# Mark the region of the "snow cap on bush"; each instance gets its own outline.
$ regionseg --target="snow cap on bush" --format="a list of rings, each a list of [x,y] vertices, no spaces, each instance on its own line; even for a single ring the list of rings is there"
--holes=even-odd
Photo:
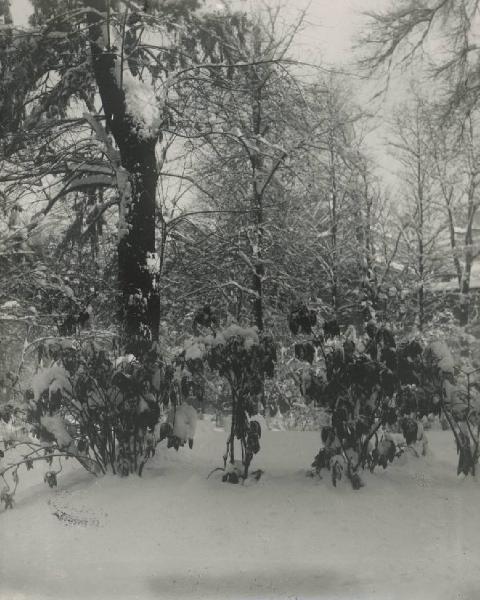
[[[35,402],[38,401],[43,393],[48,390],[50,394],[59,390],[66,391],[69,395],[72,391],[69,375],[65,368],[61,366],[55,365],[51,367],[41,369],[33,376],[31,384]]]
[[[434,341],[429,344],[425,350],[425,355],[438,369],[444,373],[453,375],[454,371],[454,359],[447,345],[444,341]]]
[[[71,444],[73,440],[67,430],[65,420],[59,415],[54,415],[52,416],[44,415],[40,417],[40,423],[49,433],[53,435],[60,448],[67,448]]]

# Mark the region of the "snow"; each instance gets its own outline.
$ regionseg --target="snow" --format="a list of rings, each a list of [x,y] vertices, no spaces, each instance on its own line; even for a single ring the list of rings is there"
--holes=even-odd
[[[221,473],[206,477],[221,461],[225,446],[225,433],[215,431],[212,422],[199,420],[194,451],[182,447],[178,453],[160,446],[156,456],[147,465],[142,478],[92,477],[69,459],[58,479],[58,488],[51,490],[43,482],[43,470],[55,468],[37,464],[32,471],[21,470],[15,509],[0,513],[0,600],[86,599],[91,600],[213,600],[218,599],[297,600],[476,600],[480,595],[480,521],[478,480],[456,478],[454,442],[449,432],[429,431],[431,453],[419,459],[409,453],[388,469],[365,474],[366,486],[355,492],[343,478],[334,489],[327,477],[320,480],[305,477],[305,471],[318,450],[319,434],[314,432],[262,432],[262,449],[251,466],[266,471],[258,483],[246,486],[221,483]]]
[[[73,440],[66,428],[65,422],[60,415],[55,415],[51,416],[45,415],[40,418],[41,425],[50,433],[55,436],[56,441],[57,441],[60,448],[67,448],[71,444]]]
[[[132,118],[141,137],[145,139],[155,138],[158,134],[162,120],[162,115],[161,111],[162,105],[161,99],[157,98],[152,85],[133,76],[128,68],[123,71],[123,77],[122,82],[125,95],[125,101],[127,112]]]
[[[244,339],[245,347],[248,344],[252,345],[254,344],[258,344],[259,340],[258,335],[258,330],[254,327],[247,328],[243,328],[235,324],[233,324],[222,330],[222,333],[225,339],[237,336]]]
[[[147,253],[146,260],[146,267],[148,271],[151,275],[156,275],[160,270],[160,256],[155,252]]]
[[[114,362],[115,368],[119,368],[122,365],[126,365],[134,363],[136,361],[136,357],[132,354],[128,354],[126,355],[117,357]]]
[[[129,232],[129,228],[126,222],[125,217],[129,205],[131,201],[131,185],[127,171],[122,165],[119,151],[113,146],[112,141],[107,132],[95,116],[86,112],[82,116],[90,125],[95,134],[95,138],[101,146],[102,150],[107,155],[110,165],[114,170],[120,198],[119,210],[118,237],[120,241]]]
[[[0,420],[0,439],[4,441],[17,443],[19,442],[23,442],[27,443],[32,441],[32,439],[25,428],[21,426],[17,426],[7,423],[7,424]],[[0,459],[0,465],[1,463],[1,457]]]
[[[219,332],[214,336],[210,334],[186,340],[185,345],[185,360],[203,358],[208,348],[221,346],[226,344],[228,340],[234,337],[240,338],[243,342],[245,349],[249,350],[255,345],[259,345],[259,339],[257,327],[243,328],[233,323]]]
[[[188,360],[202,359],[204,355],[205,351],[204,345],[196,342],[194,342],[186,348],[185,355],[185,359]]]
[[[173,435],[179,438],[182,442],[186,442],[188,440],[194,440],[197,422],[197,412],[192,406],[186,403],[184,403],[177,407],[170,416],[170,421],[173,426]]]
[[[40,368],[38,372],[33,376],[31,385],[34,396],[34,400],[38,401],[40,397],[45,390],[49,390],[50,393],[59,390],[57,389],[64,390],[69,394],[71,391],[71,386],[68,373],[63,367],[56,365],[46,368]]]
[[[452,355],[447,345],[444,341],[439,340],[431,343],[428,347],[432,355],[436,359],[438,368],[444,372],[453,374],[454,370],[454,360]]]
[[[0,310],[8,311],[21,309],[21,306],[18,301],[14,300],[10,301],[7,301],[0,306]]]

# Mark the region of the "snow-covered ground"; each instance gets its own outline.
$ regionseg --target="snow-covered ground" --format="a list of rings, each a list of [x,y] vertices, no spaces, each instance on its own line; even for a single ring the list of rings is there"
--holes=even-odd
[[[262,449],[253,466],[266,470],[260,482],[246,486],[221,483],[218,473],[207,479],[208,472],[221,462],[226,437],[207,420],[198,423],[194,449],[166,450],[163,446],[145,470],[143,478],[92,477],[72,464],[59,477],[59,488],[51,491],[42,481],[43,466],[22,474],[15,509],[0,513],[0,600],[93,599],[287,599],[478,600],[480,596],[480,486],[477,480],[457,480],[453,442],[448,432],[429,432],[431,454],[423,459],[409,458],[384,471],[365,475],[366,487],[354,492],[346,481],[333,488],[327,476],[323,481],[307,478],[304,473],[318,450],[319,433],[301,432],[263,432]]]

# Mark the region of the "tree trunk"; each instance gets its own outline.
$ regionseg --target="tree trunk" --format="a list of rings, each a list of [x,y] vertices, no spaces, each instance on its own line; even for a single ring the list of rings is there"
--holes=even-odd
[[[424,286],[422,281],[418,291],[418,308],[419,312],[418,319],[419,331],[423,331],[425,320],[425,301]]]
[[[425,322],[425,239],[424,241],[425,232],[424,228],[425,222],[425,207],[424,198],[423,175],[422,152],[418,130],[417,131],[417,152],[416,156],[417,164],[417,197],[418,217],[419,219],[417,232],[418,240],[418,272],[419,278],[418,301],[418,312],[419,328],[422,332]],[[418,111],[417,113],[417,129],[418,127]]]
[[[120,239],[118,247],[119,284],[121,293],[121,316],[125,326],[127,345],[142,346],[144,342],[148,343],[158,339],[160,310],[159,303],[159,296],[152,273],[148,270],[147,261],[149,255],[155,254],[155,198],[158,175],[155,152],[156,140],[143,141],[130,135],[130,144],[127,140],[120,144],[122,164],[128,172],[131,185],[131,199],[125,215],[125,224],[128,230]]]
[[[447,210],[449,233],[450,241],[450,245],[452,252],[455,271],[459,287],[459,290],[461,290],[462,286],[463,273],[461,264],[457,254],[457,249],[455,229],[453,214],[451,207],[449,203],[447,203]]]
[[[462,285],[460,289],[460,312],[459,323],[462,327],[468,325],[470,316],[470,295],[469,282],[470,276],[468,273],[468,280],[467,277],[463,280]]]
[[[365,307],[362,312],[363,318],[372,316],[372,310],[375,315],[378,307],[378,294],[376,277],[374,255],[375,253],[372,230],[372,199],[366,172],[362,173],[363,185],[363,195],[358,197],[358,211],[357,218],[358,222],[357,233],[358,248],[362,248],[362,252],[359,256],[360,260],[359,271],[361,274],[361,286],[363,289],[363,300],[370,302],[370,307]]]
[[[460,290],[461,295],[460,320],[460,325],[467,325],[469,321],[470,289],[471,272],[474,258],[472,247],[473,245],[473,223],[477,207],[474,200],[475,198],[476,187],[475,174],[472,174],[468,194],[467,219],[467,226],[465,236],[465,263],[462,282]]]
[[[255,225],[255,238],[252,250],[254,269],[252,287],[255,293],[255,297],[253,301],[253,313],[255,324],[260,332],[263,331],[264,326],[263,317],[263,279],[265,271],[262,259],[263,233],[263,196],[262,191],[259,186],[258,178],[262,174],[263,166],[263,161],[259,151],[255,148],[250,157],[252,172],[252,202],[254,211]],[[253,133],[257,136],[261,136],[262,118],[262,89],[263,83],[261,78],[253,66],[252,73],[253,99],[252,114]],[[261,51],[260,37],[256,37],[254,43],[255,55],[260,55]]]
[[[330,134],[331,139],[329,140],[330,150],[330,166],[331,188],[330,209],[331,231],[331,242],[332,246],[331,259],[331,269],[332,275],[331,288],[332,306],[335,318],[338,316],[339,301],[338,276],[338,263],[337,240],[338,224],[337,219],[338,199],[337,180],[335,164],[335,157],[333,135]]]
[[[130,188],[124,198],[123,214],[124,222],[120,222],[120,231],[118,249],[118,278],[120,294],[120,316],[123,324],[126,352],[141,353],[151,346],[151,342],[158,339],[159,329],[159,295],[153,275],[149,270],[147,262],[150,255],[155,253],[155,224],[156,188],[159,175],[155,151],[158,135],[151,134],[147,137],[139,131],[127,110],[124,92],[115,74],[117,54],[110,49],[107,18],[107,31],[105,35],[103,15],[107,15],[106,0],[87,0],[87,4],[94,10],[88,14],[89,31],[93,68],[106,118],[106,127],[113,136],[120,152],[121,164],[128,174]]]

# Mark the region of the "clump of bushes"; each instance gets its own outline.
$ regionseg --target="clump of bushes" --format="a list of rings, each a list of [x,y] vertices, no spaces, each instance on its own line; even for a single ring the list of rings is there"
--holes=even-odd
[[[419,441],[424,452],[426,445],[421,419],[429,415],[443,415],[455,437],[459,459],[457,472],[474,476],[479,457],[480,403],[457,379],[453,357],[444,341],[436,340],[426,343],[418,339],[398,340],[389,328],[370,321],[365,328],[365,334],[359,338],[354,327],[350,325],[341,335],[339,328],[334,332],[330,324],[310,339],[295,345],[295,355],[303,366],[295,375],[306,402],[324,407],[330,416],[330,423],[321,429],[322,446],[312,464],[312,473],[320,475],[323,470],[329,471],[334,485],[345,474],[355,490],[362,486],[361,471],[367,468],[371,471],[378,467],[385,468],[409,447],[415,451]]]
[[[196,422],[196,411],[184,402],[191,392],[191,383],[180,370],[163,363],[155,346],[140,359],[130,355],[121,355],[114,345],[109,348],[91,339],[51,338],[38,344],[39,365],[25,394],[24,402],[13,411],[3,411],[0,416],[9,426],[5,428],[2,436],[5,452],[10,449],[10,460],[5,456],[0,472],[5,485],[1,496],[5,507],[10,507],[17,487],[20,467],[32,468],[38,460],[58,463],[60,469],[49,471],[44,480],[50,487],[54,487],[64,459],[74,458],[94,476],[109,472],[125,476],[135,473],[141,475],[145,464],[155,453],[156,445],[165,438],[168,447],[179,448],[187,443],[192,448]],[[15,421],[22,425],[14,426]]]

